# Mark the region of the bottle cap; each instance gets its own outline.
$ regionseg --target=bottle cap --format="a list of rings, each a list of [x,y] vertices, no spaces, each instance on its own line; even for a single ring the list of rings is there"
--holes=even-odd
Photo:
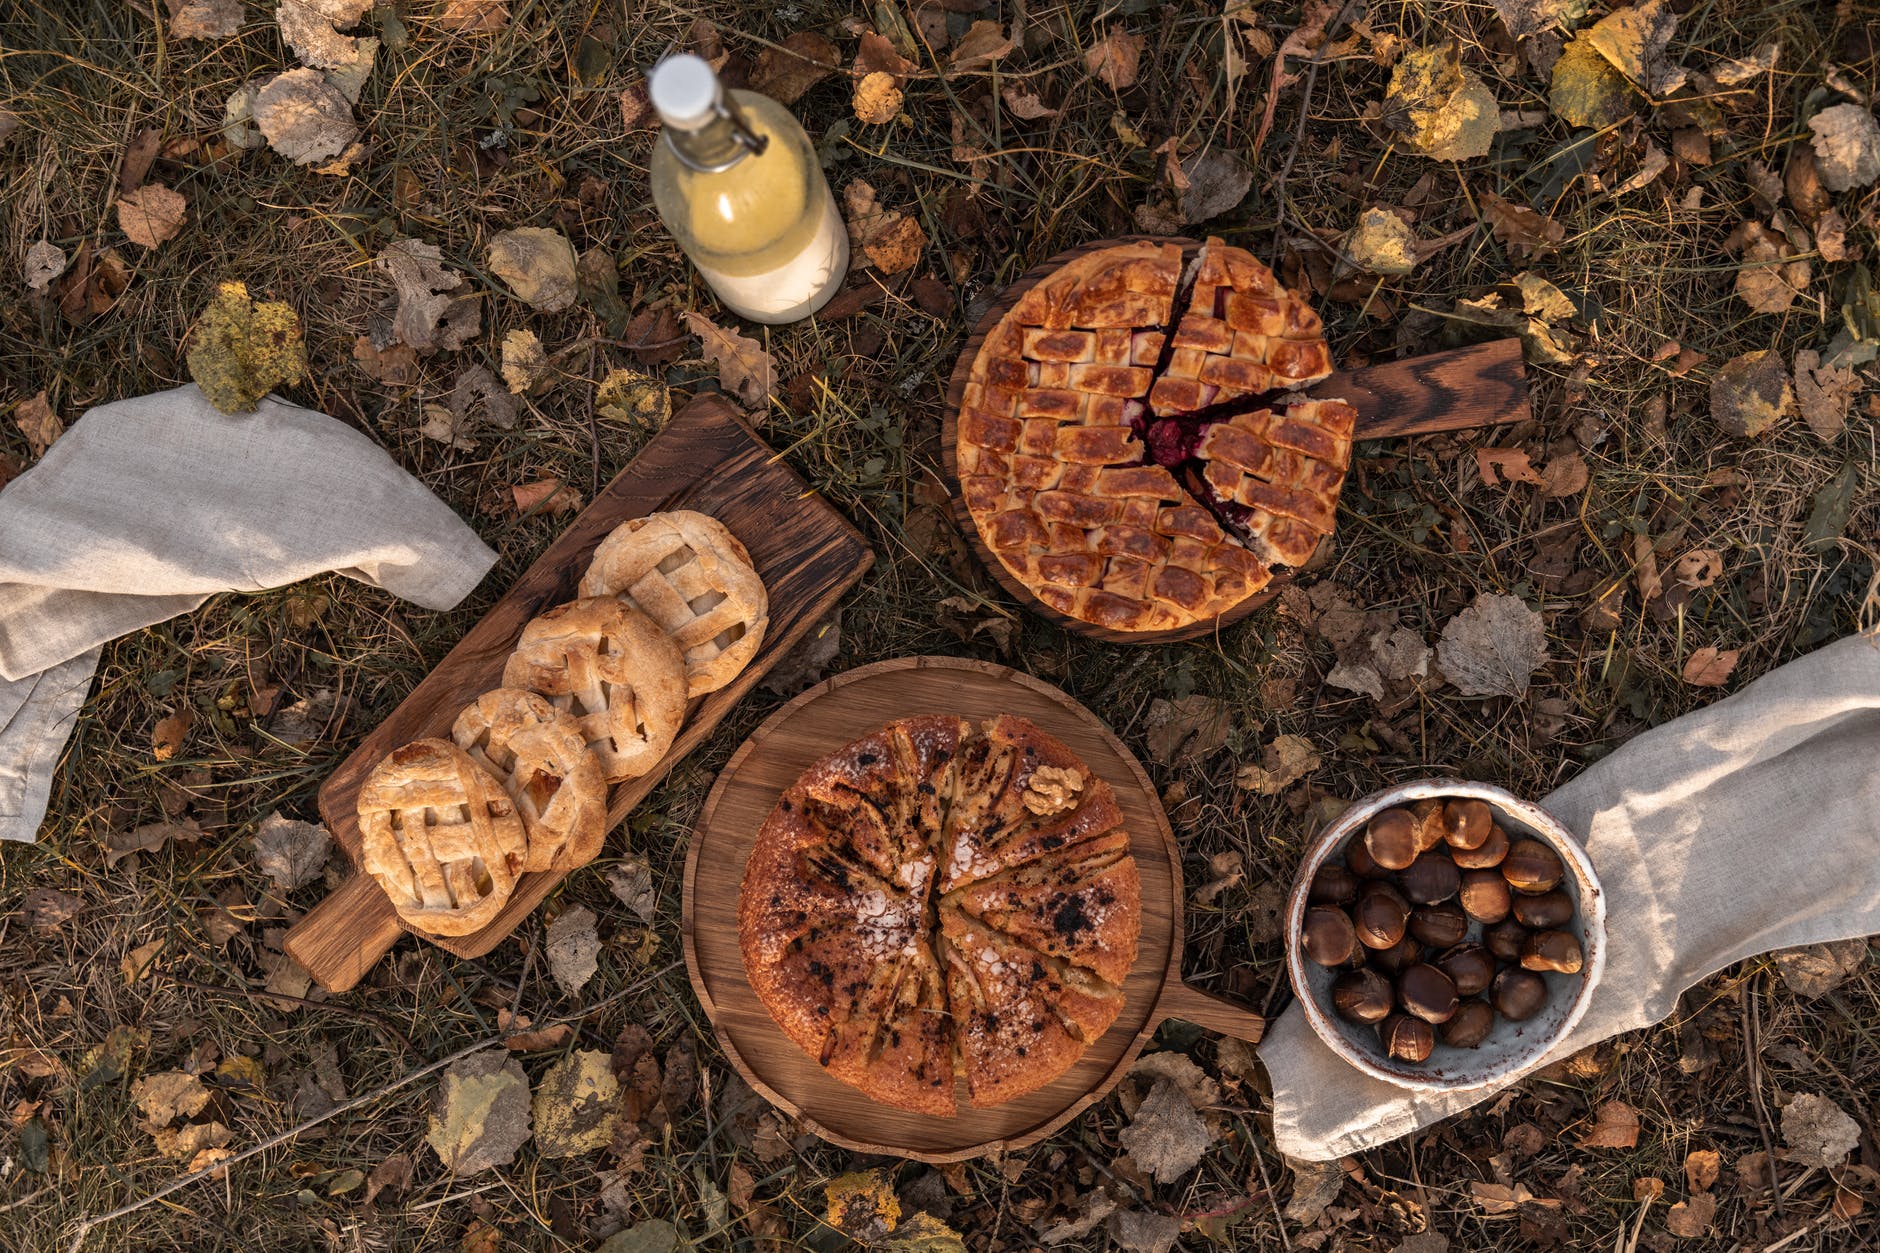
[[[667,57],[654,67],[648,79],[650,101],[665,125],[685,130],[701,128],[714,117],[721,92],[719,80],[709,64],[698,56],[687,53]]]

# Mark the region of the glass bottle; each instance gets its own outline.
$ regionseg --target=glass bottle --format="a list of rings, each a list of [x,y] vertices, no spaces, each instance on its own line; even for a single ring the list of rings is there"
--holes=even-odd
[[[849,260],[848,236],[808,137],[793,116],[778,102],[755,92],[724,89],[707,61],[683,53],[661,61],[649,76],[649,96],[664,125],[651,160],[651,186],[660,218],[725,306],[758,323],[784,323],[807,317],[826,302],[843,280]]]

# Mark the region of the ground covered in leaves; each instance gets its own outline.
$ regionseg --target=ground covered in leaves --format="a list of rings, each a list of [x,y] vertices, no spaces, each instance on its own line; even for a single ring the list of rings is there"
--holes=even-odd
[[[1282,1161],[1263,1130],[1262,1074],[1246,1047],[1173,1023],[1117,1094],[1030,1150],[937,1169],[834,1150],[768,1109],[728,1068],[679,965],[679,877],[688,825],[716,769],[769,708],[822,672],[929,651],[1004,660],[1065,687],[1103,716],[1149,763],[1184,845],[1191,980],[1274,1013],[1287,1002],[1275,916],[1304,840],[1348,801],[1386,783],[1449,770],[1538,796],[1626,740],[1867,622],[1875,574],[1876,58],[1873,3],[1548,0],[1211,3],[578,4],[563,0],[157,0],[0,4],[0,481],[26,469],[88,406],[192,380],[230,407],[273,389],[359,427],[473,521],[503,561],[460,611],[430,614],[338,577],[209,605],[109,647],[38,844],[0,856],[0,1247],[48,1250],[191,1168],[227,1170],[89,1233],[86,1249],[662,1249],[698,1247],[1457,1249],[1867,1248],[1879,1241],[1880,974],[1864,941],[1739,964],[1690,991],[1669,1023],[1604,1044],[1439,1127],[1326,1168]],[[743,706],[524,928],[482,962],[406,942],[350,995],[326,997],[280,952],[282,931],[343,873],[305,829],[319,782],[689,393],[732,395],[791,464],[863,529],[881,560],[810,651]],[[1532,423],[1361,447],[1331,542],[1273,607],[1209,641],[1137,652],[1066,636],[1009,601],[965,549],[936,473],[941,390],[967,328],[1008,280],[1062,248],[1131,231],[1221,233],[1316,295],[1341,365],[1520,335],[1535,388]],[[810,129],[855,237],[858,271],[822,318],[780,330],[739,326],[687,269],[651,213],[642,66],[683,45],[794,106]],[[230,1160],[324,1114],[289,1142]]]

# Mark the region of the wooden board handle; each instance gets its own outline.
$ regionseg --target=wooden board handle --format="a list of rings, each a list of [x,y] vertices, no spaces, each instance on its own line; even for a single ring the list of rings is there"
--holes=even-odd
[[[1265,1019],[1227,999],[1192,987],[1172,975],[1164,987],[1155,1012],[1157,1019],[1174,1017],[1251,1044],[1258,1044],[1264,1035]]]
[[[371,876],[357,871],[289,929],[284,942],[285,951],[322,987],[334,993],[350,990],[383,955],[390,950],[401,934],[400,923],[384,891]]]
[[[1310,390],[1313,396],[1344,399],[1357,410],[1356,439],[1364,440],[1511,424],[1528,419],[1530,412],[1520,339],[1508,338],[1454,350],[1336,373]]]

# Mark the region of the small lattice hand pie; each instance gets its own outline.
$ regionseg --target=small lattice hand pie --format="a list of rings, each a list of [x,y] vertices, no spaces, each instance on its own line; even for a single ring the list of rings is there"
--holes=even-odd
[[[492,922],[510,896],[527,855],[527,837],[522,819],[496,779],[448,740],[424,739],[399,747],[374,768],[359,793],[357,808],[362,844],[361,866],[381,884],[399,915],[413,927],[438,935],[466,935]]]
[[[767,627],[767,592],[743,544],[719,520],[702,513],[680,510],[652,514],[623,523],[600,543],[579,588],[582,596],[616,596],[652,617],[677,642],[685,658],[688,696],[697,696],[724,686],[740,673],[760,647]]]
[[[606,833],[607,787],[598,758],[589,750],[576,721],[535,693],[513,688],[501,688],[485,693],[458,715],[450,733],[457,746],[496,778],[515,803],[528,835],[525,871],[573,870],[599,854]]]
[[[667,753],[683,719],[686,702],[684,662],[678,646],[651,618],[613,597],[582,598],[547,611],[527,623],[503,672],[503,686],[533,691],[574,718],[586,743],[598,759],[607,783],[618,782],[650,773]]]

